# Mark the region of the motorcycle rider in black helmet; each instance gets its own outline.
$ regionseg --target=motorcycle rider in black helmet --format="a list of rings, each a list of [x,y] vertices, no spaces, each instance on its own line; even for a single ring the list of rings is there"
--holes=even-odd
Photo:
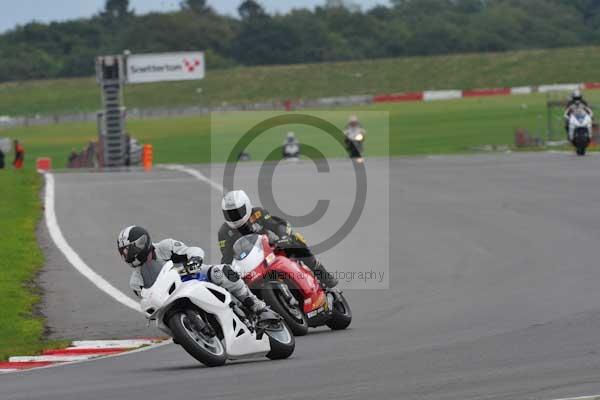
[[[233,244],[241,237],[253,233],[266,234],[274,244],[288,255],[301,261],[310,268],[315,276],[325,288],[331,289],[337,285],[337,279],[328,272],[312,253],[302,235],[298,233],[293,232],[289,223],[281,218],[271,215],[266,209],[258,207],[253,208],[249,198],[243,190],[236,190],[226,194],[222,201],[222,209],[225,221],[218,233],[219,247],[222,253],[221,263],[231,263],[233,258]]]
[[[260,321],[279,319],[278,315],[269,309],[264,302],[255,296],[236,272],[232,270],[230,265],[208,265],[203,263],[204,251],[198,247],[188,247],[182,242],[171,239],[165,239],[157,243],[152,243],[149,233],[144,228],[137,226],[129,226],[120,232],[117,241],[118,250],[124,262],[133,268],[130,280],[130,286],[139,298],[142,289],[151,287],[163,266],[166,262],[171,261],[176,265],[180,265],[180,274],[185,275],[192,275],[199,272],[207,276],[211,282],[220,286],[227,290],[245,305],[244,306],[257,315]]]

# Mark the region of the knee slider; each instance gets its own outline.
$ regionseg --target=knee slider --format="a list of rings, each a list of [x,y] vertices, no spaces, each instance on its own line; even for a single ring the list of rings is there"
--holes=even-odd
[[[224,275],[229,281],[234,282],[240,280],[240,276],[236,271],[232,269],[230,265],[226,265],[223,267],[223,271]]]
[[[212,283],[219,285],[219,286],[222,285],[224,279],[223,274],[222,267],[220,266],[211,266],[207,272],[207,275]]]

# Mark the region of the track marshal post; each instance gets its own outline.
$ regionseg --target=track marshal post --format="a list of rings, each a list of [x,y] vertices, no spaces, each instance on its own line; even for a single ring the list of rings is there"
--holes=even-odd
[[[123,55],[101,56],[96,59],[96,74],[98,83],[101,87],[103,109],[98,115],[98,125],[101,147],[102,165],[106,167],[121,167],[126,165],[128,144],[125,129],[125,112],[123,92],[124,85],[174,81],[195,80],[203,79],[205,75],[205,57],[202,51],[148,54],[135,55],[126,50]],[[143,164],[146,170],[146,161],[144,157]],[[150,157],[150,169],[152,164],[152,157]]]

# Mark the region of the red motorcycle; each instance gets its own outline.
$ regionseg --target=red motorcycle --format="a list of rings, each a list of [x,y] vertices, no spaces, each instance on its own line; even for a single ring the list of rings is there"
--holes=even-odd
[[[300,261],[288,258],[282,250],[270,244],[267,235],[251,234],[238,239],[233,246],[234,256],[232,266],[242,277],[251,290],[268,304],[271,308],[282,316],[293,332],[295,336],[301,336],[307,334],[309,327],[316,327],[326,325],[333,330],[341,330],[346,328],[350,325],[352,318],[350,307],[339,289],[325,289],[321,286],[311,270]]]

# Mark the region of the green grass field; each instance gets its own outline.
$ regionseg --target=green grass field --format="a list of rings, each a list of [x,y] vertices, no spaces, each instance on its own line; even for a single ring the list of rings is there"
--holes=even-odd
[[[44,325],[43,317],[36,315],[34,308],[39,299],[39,294],[33,282],[43,263],[43,256],[36,240],[35,232],[37,224],[41,216],[41,206],[39,198],[41,179],[39,175],[31,171],[16,171],[10,170],[0,170],[0,185],[2,192],[0,199],[0,230],[3,234],[0,249],[2,256],[0,263],[0,322],[0,360],[5,360],[8,356],[34,354],[45,348],[59,347],[67,343],[53,342],[49,343],[43,341]]]
[[[335,63],[261,67],[243,67],[221,70],[208,70],[206,79],[201,81],[135,85],[128,86],[125,92],[126,104],[129,109],[169,106],[238,104],[292,98],[312,98],[361,94],[371,94],[430,89],[457,89],[562,83],[600,80],[597,68],[600,63],[600,46],[562,49],[424,57],[414,57]],[[93,78],[17,82],[0,84],[0,115],[27,115],[94,111],[100,108],[100,90]]]
[[[411,155],[461,153],[472,151],[474,147],[488,144],[497,145],[511,145],[514,140],[514,130],[519,127],[526,128],[533,133],[546,134],[546,96],[541,94],[417,103],[384,104],[345,110],[341,117],[335,112],[331,121],[342,127],[346,115],[354,112],[361,116],[368,131],[367,155]],[[207,117],[177,118],[160,120],[130,121],[127,125],[129,131],[143,142],[154,144],[155,163],[200,163],[225,161],[231,147],[248,128],[250,120],[255,120],[263,114],[258,113],[231,113],[218,118],[219,124],[214,132],[216,140],[211,141],[211,119]],[[26,163],[31,167],[35,158],[41,156],[51,156],[56,168],[64,166],[71,148],[81,148],[96,137],[96,124],[66,124],[40,127],[17,128],[4,131],[1,135],[21,139],[26,148]],[[299,127],[283,127],[270,131],[250,149],[256,159],[280,144],[288,128],[295,130],[302,141],[324,146],[324,153],[330,157],[343,157],[345,152],[338,146],[326,146],[316,131]],[[384,127],[381,112],[389,112],[389,140],[378,134]],[[593,103],[600,104],[600,91],[589,91],[586,95]],[[373,111],[379,112],[377,118],[371,117]]]

